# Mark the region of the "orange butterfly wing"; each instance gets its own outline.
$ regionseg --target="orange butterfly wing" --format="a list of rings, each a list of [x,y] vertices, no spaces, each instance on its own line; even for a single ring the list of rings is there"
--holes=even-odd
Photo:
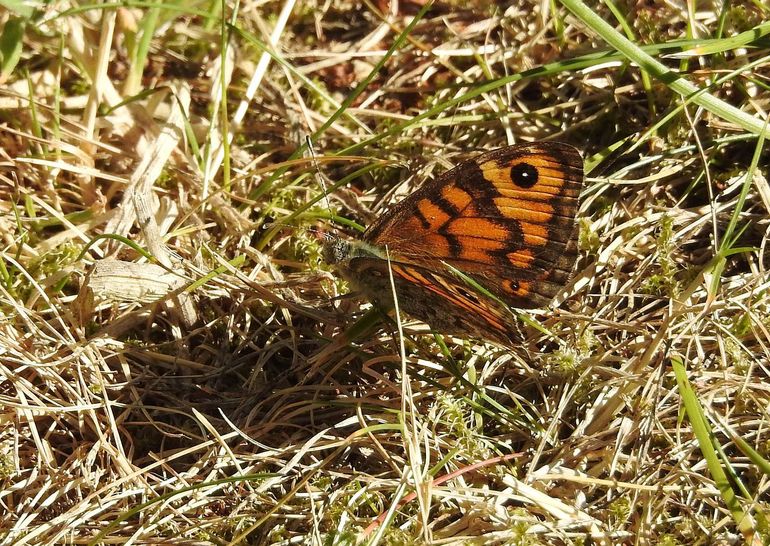
[[[510,344],[520,338],[516,322],[510,310],[470,288],[450,275],[438,273],[431,269],[405,263],[391,261],[390,266],[400,309],[429,324],[437,331],[449,334],[463,334],[504,344]],[[351,265],[355,270],[357,285],[374,300],[388,307],[394,306],[387,261],[379,258],[361,257],[353,260]]]
[[[507,343],[517,339],[516,323],[507,306],[524,308],[547,305],[569,279],[577,254],[575,217],[583,181],[582,157],[574,147],[558,143],[533,143],[494,150],[463,163],[424,185],[381,216],[365,233],[362,242],[350,243],[331,237],[325,252],[331,263],[337,263],[341,272],[374,301],[392,307],[391,271],[400,309],[446,333],[457,333]]]
[[[367,230],[363,240],[374,246],[388,248],[392,260],[422,267],[430,271],[440,272],[443,262],[468,275],[508,305],[523,308],[545,306],[568,281],[577,256],[577,228],[575,220],[583,181],[583,162],[578,150],[566,144],[545,142],[506,147],[483,154],[458,166],[426,184],[396,205]]]

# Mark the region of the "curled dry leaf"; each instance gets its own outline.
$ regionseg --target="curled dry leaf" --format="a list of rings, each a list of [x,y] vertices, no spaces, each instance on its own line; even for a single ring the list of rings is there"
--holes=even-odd
[[[111,259],[106,259],[96,262],[88,278],[84,287],[92,291],[95,299],[101,301],[152,303],[169,295],[169,293],[181,287],[185,282],[184,278],[158,265],[149,263],[137,263]]]

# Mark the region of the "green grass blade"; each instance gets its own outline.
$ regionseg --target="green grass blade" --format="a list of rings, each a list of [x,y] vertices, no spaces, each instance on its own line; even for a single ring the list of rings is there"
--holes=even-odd
[[[722,497],[723,501],[731,513],[736,524],[745,536],[753,532],[753,518],[744,512],[725,472],[720,461],[716,439],[713,434],[704,415],[703,409],[688,379],[683,360],[680,356],[673,356],[671,360],[681,399],[687,416],[712,478]]]
[[[670,69],[646,53],[642,49],[619,33],[580,0],[561,0],[562,4],[566,7],[588,27],[628,59],[684,97],[698,94],[701,90],[680,74]],[[749,114],[707,93],[694,97],[693,101],[713,114],[737,125],[745,130],[755,134],[768,134],[763,120]]]

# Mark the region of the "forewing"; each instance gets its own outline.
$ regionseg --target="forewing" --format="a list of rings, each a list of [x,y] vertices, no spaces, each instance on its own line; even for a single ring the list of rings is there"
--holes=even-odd
[[[386,247],[395,261],[414,265],[437,274],[444,262],[469,276],[512,307],[537,307],[547,305],[569,279],[577,254],[575,217],[583,181],[582,158],[576,149],[566,144],[545,142],[507,147],[489,152],[463,163],[423,186],[384,214],[365,234],[364,240],[378,247]]]

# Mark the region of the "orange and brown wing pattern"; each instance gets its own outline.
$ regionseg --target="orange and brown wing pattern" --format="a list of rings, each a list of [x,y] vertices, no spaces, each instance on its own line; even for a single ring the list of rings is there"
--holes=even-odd
[[[582,158],[576,149],[566,144],[545,142],[507,147],[489,152],[461,164],[425,185],[395,206],[370,227],[363,238],[371,245],[388,248],[394,262],[408,263],[431,272],[441,272],[443,262],[468,275],[500,299],[513,307],[534,307],[547,305],[568,280],[577,256],[575,217],[583,181]]]
[[[506,344],[515,343],[520,337],[514,316],[508,309],[489,298],[483,296],[450,274],[442,274],[427,268],[405,263],[391,262],[390,266],[400,309],[412,316],[416,317],[429,324],[437,331],[447,334],[462,334]],[[377,303],[387,308],[393,308],[392,293],[387,260],[362,256],[351,261],[352,270],[357,279],[366,279],[366,290]]]

